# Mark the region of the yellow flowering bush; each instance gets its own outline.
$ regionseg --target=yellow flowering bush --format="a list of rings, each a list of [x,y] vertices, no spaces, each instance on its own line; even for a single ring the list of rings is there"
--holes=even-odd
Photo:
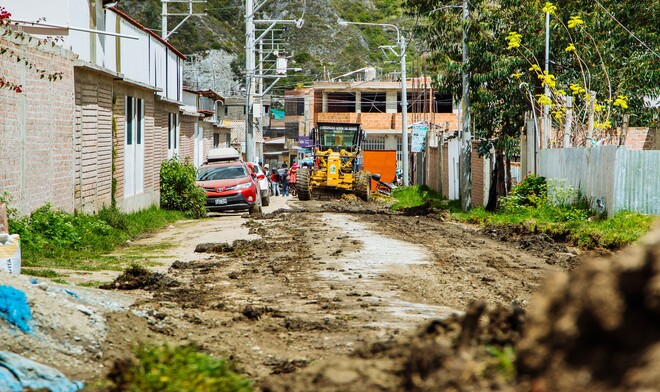
[[[619,95],[616,99],[613,104],[613,106],[618,107],[619,107],[622,109],[628,109],[628,97],[623,95]]]
[[[552,104],[552,100],[544,94],[537,94],[537,101],[540,105],[547,106],[551,106]]]
[[[567,24],[568,26],[568,28],[575,28],[580,25],[584,25],[584,21],[579,17],[581,16],[571,16]]]
[[[505,39],[508,41],[508,50],[520,47],[521,43],[522,35],[514,31],[513,32],[509,32],[509,33]]]

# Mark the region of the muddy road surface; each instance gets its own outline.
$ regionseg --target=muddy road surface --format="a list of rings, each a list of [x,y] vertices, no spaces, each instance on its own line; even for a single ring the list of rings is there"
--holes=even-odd
[[[78,284],[104,282],[105,290],[42,281],[17,280],[15,284],[26,291],[33,308],[37,332],[24,340],[7,335],[8,349],[55,367],[74,379],[92,382],[105,378],[118,360],[131,356],[130,349],[141,343],[193,343],[210,354],[230,359],[261,391],[327,391],[480,390],[505,388],[511,380],[501,382],[496,355],[484,351],[486,347],[506,348],[520,340],[520,311],[528,308],[532,294],[551,271],[571,270],[578,260],[574,251],[543,236],[519,237],[446,221],[440,213],[419,209],[396,214],[378,202],[366,203],[351,197],[338,200],[300,202],[291,198],[274,197],[261,216],[238,213],[213,214],[201,221],[181,221],[160,232],[128,243],[113,255],[123,260],[130,259],[147,268],[120,275],[121,271],[67,272],[67,281]],[[431,376],[438,366],[454,370],[440,381]]]
[[[540,238],[533,249],[515,239],[482,232],[474,227],[443,221],[439,215],[408,215],[393,213],[376,203],[366,203],[353,199],[302,202],[275,198],[277,202],[262,216],[220,215],[204,221],[171,228],[150,238],[143,239],[132,245],[179,241],[179,245],[156,257],[146,257],[161,264],[150,269],[164,272],[162,284],[153,284],[153,280],[140,289],[124,292],[137,298],[130,311],[143,317],[146,333],[136,333],[134,339],[196,343],[211,353],[233,359],[242,371],[264,390],[286,390],[291,376],[310,366],[338,357],[352,355],[377,342],[392,342],[431,320],[443,320],[462,315],[470,301],[481,300],[493,307],[500,305],[525,307],[532,293],[546,273],[568,268],[575,255]],[[355,380],[351,372],[337,371],[328,376],[332,385],[343,385]],[[382,364],[383,384],[377,389],[398,390],[395,381],[387,382],[390,363]],[[108,367],[117,354],[106,358]],[[111,330],[109,334],[121,334],[122,330]]]

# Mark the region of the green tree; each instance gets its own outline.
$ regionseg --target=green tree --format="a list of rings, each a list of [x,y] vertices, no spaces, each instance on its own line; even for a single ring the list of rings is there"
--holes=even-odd
[[[553,83],[553,93],[551,97],[554,127],[560,130],[565,120],[562,97],[573,93],[577,107],[573,123],[576,129],[585,132],[590,101],[585,92],[594,91],[602,112],[598,125],[603,133],[615,135],[625,113],[631,115],[631,124],[649,126],[652,111],[644,105],[644,99],[658,97],[658,67],[660,56],[654,49],[660,45],[660,16],[643,10],[656,9],[659,1],[618,2],[603,0],[588,2],[559,1],[555,4],[542,1],[511,0],[485,1],[470,1],[469,42],[470,62],[462,65],[461,52],[462,21],[459,1],[407,0],[403,3],[408,13],[419,19],[417,32],[424,41],[433,63],[436,87],[457,97],[461,94],[460,70],[464,65],[472,76],[470,94],[475,135],[485,141],[480,151],[485,154],[492,145],[496,152],[496,171],[505,165],[501,163],[517,148],[515,142],[523,128],[524,112],[532,109],[540,112],[547,101],[543,97],[544,83]],[[551,30],[550,75],[544,75],[542,70],[545,47],[545,10],[552,9]],[[526,98],[527,92],[520,88],[521,83],[528,83],[536,97],[532,103]],[[499,195],[506,189],[501,183],[504,177],[499,171],[495,176]]]

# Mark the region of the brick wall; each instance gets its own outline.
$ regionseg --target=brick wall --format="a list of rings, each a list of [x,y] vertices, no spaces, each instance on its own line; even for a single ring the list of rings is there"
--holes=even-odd
[[[443,161],[442,170],[442,194],[444,198],[449,198],[449,176],[448,153],[448,145],[446,144],[442,146],[442,157]]]
[[[194,137],[195,125],[197,122],[197,116],[180,115],[180,135],[179,154],[180,162],[184,162],[187,157],[191,163],[194,162]]]
[[[363,129],[368,130],[383,130],[392,129],[392,120],[393,114],[389,113],[360,113],[358,117],[358,121],[361,125]]]
[[[651,129],[647,128],[629,128],[627,136],[626,135],[625,146],[630,150],[649,150],[654,149],[655,144],[656,130],[655,128]]]
[[[111,206],[112,162],[112,114],[113,78],[109,75],[76,67],[75,72],[75,136],[74,151],[76,163],[75,168],[75,206],[76,210],[92,213],[97,211],[103,206]]]
[[[428,148],[427,153],[428,177],[427,184],[433,189],[438,191],[439,181],[442,181],[442,197],[449,198],[449,175],[448,148],[446,144],[442,148],[442,174],[438,173],[438,166],[440,157],[438,148]],[[472,180],[472,203],[473,207],[482,206],[487,202],[487,196],[485,186],[484,171],[485,159],[479,156],[477,149],[479,142],[472,142],[471,162]]]
[[[10,206],[26,214],[49,202],[56,208],[72,212],[74,208],[74,154],[72,154],[75,104],[74,93],[73,54],[58,47],[42,48],[21,39],[3,37],[0,41],[0,47],[7,49],[40,69],[46,69],[49,73],[63,72],[62,80],[51,82],[46,79],[41,79],[34,69],[29,69],[23,61],[18,62],[7,53],[0,55],[0,66],[2,77],[7,80],[22,85],[22,94],[0,88],[0,111],[2,118],[0,125],[0,192],[7,192],[14,198]]]
[[[471,163],[472,187],[472,207],[485,206],[484,191],[484,158],[479,156],[478,149],[479,142],[472,142]]]
[[[427,162],[428,166],[427,185],[435,191],[438,192],[441,187],[441,183],[442,175],[438,172],[439,165],[439,161],[440,157],[439,148],[435,147],[429,147],[427,150]]]
[[[353,123],[358,122],[358,113],[328,113],[318,112],[316,118],[316,122],[334,122]]]

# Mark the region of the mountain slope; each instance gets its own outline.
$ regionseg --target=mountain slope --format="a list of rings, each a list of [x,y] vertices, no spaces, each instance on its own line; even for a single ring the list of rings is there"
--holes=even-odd
[[[322,79],[324,74],[334,76],[370,65],[378,67],[389,67],[384,71],[396,70],[396,66],[385,64],[385,59],[378,46],[396,44],[396,35],[380,27],[341,26],[336,23],[338,19],[363,22],[400,24],[401,20],[401,0],[269,0],[256,16],[260,19],[305,19],[301,30],[288,25],[280,37],[287,43],[283,48],[291,55],[290,66],[303,68],[303,72],[278,84],[279,89],[292,87],[297,83]],[[170,42],[187,54],[201,54],[213,50],[221,50],[235,56],[231,67],[234,73],[232,79],[240,82],[243,78],[245,34],[244,21],[244,0],[209,0],[204,4],[195,4],[194,11],[200,13],[207,12],[207,16],[191,18],[170,37]],[[118,7],[154,31],[159,32],[161,23],[161,2],[157,0],[121,0]],[[188,4],[170,3],[168,13],[183,12]],[[182,17],[171,17],[167,24],[171,30],[181,21]]]

